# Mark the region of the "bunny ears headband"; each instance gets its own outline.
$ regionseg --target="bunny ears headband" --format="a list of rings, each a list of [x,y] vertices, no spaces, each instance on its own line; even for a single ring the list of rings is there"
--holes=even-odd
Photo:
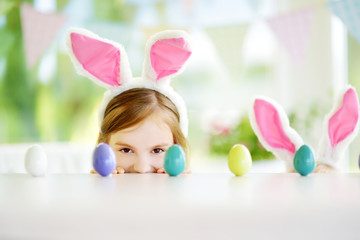
[[[260,142],[267,150],[272,152],[276,157],[285,161],[289,170],[293,170],[293,160],[295,152],[303,145],[303,140],[296,131],[289,126],[289,121],[284,111],[280,105],[269,99],[261,97],[254,99],[249,114],[251,125]],[[339,95],[337,100],[332,110],[327,115],[324,120],[322,137],[319,143],[317,155],[317,162],[326,164],[335,167],[335,163],[342,158],[347,147],[356,136],[359,128],[359,107],[358,98],[355,89],[348,85]]]
[[[170,78],[178,74],[182,71],[192,52],[189,41],[188,35],[183,31],[175,30],[171,30],[160,32],[152,36],[146,43],[145,57],[142,77],[137,78],[133,78],[126,53],[122,45],[106,39],[101,38],[95,34],[84,29],[77,29],[73,28],[68,31],[67,38],[67,44],[69,51],[70,58],[79,74],[87,77],[99,85],[108,89],[105,93],[99,111],[99,124],[103,120],[105,110],[111,99],[125,91],[135,88],[147,88],[159,92],[169,98],[177,108],[180,116],[180,127],[185,137],[187,136],[188,128],[188,121],[185,103],[179,94],[176,93],[170,85]]]

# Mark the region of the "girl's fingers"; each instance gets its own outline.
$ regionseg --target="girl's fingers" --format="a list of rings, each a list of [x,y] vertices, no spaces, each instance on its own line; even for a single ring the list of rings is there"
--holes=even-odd
[[[158,168],[156,172],[160,174],[166,173],[165,172],[164,168],[159,168],[159,170]]]
[[[119,167],[116,168],[116,173],[119,174],[124,174],[125,172],[125,170],[123,168]]]

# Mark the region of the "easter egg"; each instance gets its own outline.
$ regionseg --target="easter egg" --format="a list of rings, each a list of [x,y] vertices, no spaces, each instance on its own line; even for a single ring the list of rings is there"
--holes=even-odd
[[[93,166],[95,171],[100,174],[100,175],[105,177],[109,175],[115,170],[116,166],[116,156],[111,146],[105,143],[101,143],[99,144],[98,144],[94,151],[93,156]]]
[[[33,145],[27,149],[25,156],[25,168],[29,174],[30,174],[35,177],[37,177],[44,176],[46,173],[48,165],[48,162],[47,157],[43,149],[40,145]]]
[[[231,149],[229,152],[228,157],[228,166],[231,172],[235,174],[237,176],[241,176],[245,174],[251,169],[252,165],[252,160],[251,155],[247,147],[241,144],[235,144]]]
[[[176,176],[180,174],[185,170],[186,164],[186,157],[185,153],[183,149],[180,145],[174,144],[166,151],[164,159],[164,170],[171,176]]]
[[[294,158],[294,162],[293,162],[295,170],[300,174],[303,176],[305,176],[309,174],[314,171],[316,163],[314,158],[313,153],[309,146],[305,145],[302,145],[295,153]]]

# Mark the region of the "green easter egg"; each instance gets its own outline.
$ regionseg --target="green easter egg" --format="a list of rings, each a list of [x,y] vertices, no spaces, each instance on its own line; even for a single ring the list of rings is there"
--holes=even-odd
[[[247,147],[241,144],[235,144],[231,149],[228,155],[228,164],[230,171],[236,175],[237,176],[241,176],[247,173],[251,168],[252,164],[252,160],[251,155]]]
[[[314,158],[313,153],[309,146],[305,145],[303,145],[295,152],[294,159],[294,167],[297,172],[303,176],[305,176],[309,174],[314,171],[316,163]]]

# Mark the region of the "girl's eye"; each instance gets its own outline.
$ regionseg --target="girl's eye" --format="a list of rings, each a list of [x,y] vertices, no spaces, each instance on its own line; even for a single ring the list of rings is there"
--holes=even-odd
[[[132,153],[132,150],[128,148],[123,148],[119,150],[123,153]]]
[[[160,148],[157,148],[153,150],[153,151],[151,152],[156,154],[164,152],[164,150]]]

